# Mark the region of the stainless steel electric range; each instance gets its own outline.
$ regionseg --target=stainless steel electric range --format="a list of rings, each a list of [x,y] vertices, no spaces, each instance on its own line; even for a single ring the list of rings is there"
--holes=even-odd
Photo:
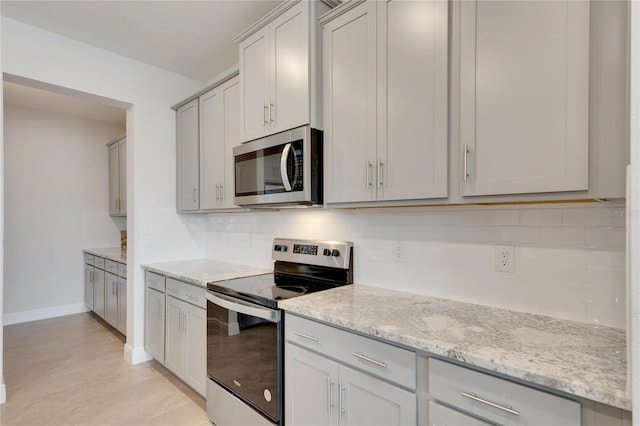
[[[353,283],[353,244],[349,242],[282,239],[273,239],[272,257],[274,261],[274,273],[209,283],[207,291],[207,410],[210,421],[217,425],[231,426],[250,425],[283,425],[284,341],[284,323],[282,311],[277,308],[278,301]]]

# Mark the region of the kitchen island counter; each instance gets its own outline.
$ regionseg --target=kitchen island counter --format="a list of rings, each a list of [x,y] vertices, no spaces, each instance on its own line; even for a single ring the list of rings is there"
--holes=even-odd
[[[279,302],[279,307],[286,311],[408,347],[420,351],[514,378],[526,383],[537,385],[627,410],[631,410],[631,400],[626,391],[626,338],[624,330],[444,299],[356,284],[341,287]]]
[[[165,262],[142,265],[145,270],[159,274],[195,285],[206,287],[208,282],[220,281],[237,278],[270,273],[270,269],[208,259],[194,259],[190,260]]]

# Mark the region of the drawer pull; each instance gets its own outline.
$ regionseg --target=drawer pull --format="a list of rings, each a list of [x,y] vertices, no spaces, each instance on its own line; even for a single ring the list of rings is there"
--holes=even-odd
[[[385,368],[387,367],[386,363],[368,357],[362,354],[356,352],[352,352],[352,355],[358,358],[366,361],[381,367]]]
[[[514,410],[509,407],[506,407],[502,405],[498,404],[492,402],[479,397],[475,395],[464,392],[461,392],[461,395],[466,398],[482,403],[514,415],[519,416],[519,412]]]
[[[315,337],[307,335],[303,333],[298,332],[294,332],[294,334],[305,339],[307,339],[314,342],[319,342],[319,339]]]

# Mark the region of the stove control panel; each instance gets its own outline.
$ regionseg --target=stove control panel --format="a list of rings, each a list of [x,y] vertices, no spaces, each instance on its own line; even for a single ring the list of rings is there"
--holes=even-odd
[[[353,243],[340,241],[321,241],[299,240],[275,238],[273,243],[272,258],[273,260],[316,265],[348,269],[353,246]]]

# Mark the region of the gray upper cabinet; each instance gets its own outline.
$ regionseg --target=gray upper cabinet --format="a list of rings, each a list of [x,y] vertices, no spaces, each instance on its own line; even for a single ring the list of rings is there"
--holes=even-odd
[[[120,138],[107,144],[108,152],[108,168],[109,190],[109,214],[112,216],[126,216],[127,212],[126,180],[126,138]]]
[[[326,174],[326,198],[328,203],[393,202],[447,197],[448,145],[447,135],[448,79],[448,8],[446,2],[436,1],[409,2],[397,1],[381,2],[367,1],[349,4],[324,17],[322,23],[323,51],[324,111]]]
[[[240,91],[240,140],[244,142],[307,124],[315,128],[319,126],[318,109],[320,78],[317,44],[318,40],[317,19],[323,13],[329,10],[329,6],[322,1],[307,1],[291,0],[285,2],[247,30],[235,40],[239,45]]]
[[[234,170],[232,148],[239,143],[239,86],[238,77],[234,77],[177,109],[177,128],[178,132],[177,143],[177,206],[179,212],[203,212],[221,210],[239,209],[233,204],[234,190]]]
[[[237,76],[200,97],[200,147],[201,151],[200,162],[200,185],[201,191],[200,210],[228,209],[238,208],[233,204],[234,190],[234,169],[232,149],[239,143],[239,82]]]
[[[628,112],[628,7],[626,2],[542,1],[504,2],[496,1],[464,1],[452,3],[453,22],[451,50],[452,66],[452,152],[456,152],[452,181],[458,186],[460,197],[451,202],[480,202],[608,199],[625,197],[625,169],[629,159]]]
[[[460,2],[461,27],[460,32],[460,139],[462,155],[462,196],[588,190],[589,120],[589,1],[561,1],[526,1],[522,2],[478,1]]]
[[[197,211],[199,207],[199,126],[198,100],[196,99],[177,109],[177,210],[181,212]]]

